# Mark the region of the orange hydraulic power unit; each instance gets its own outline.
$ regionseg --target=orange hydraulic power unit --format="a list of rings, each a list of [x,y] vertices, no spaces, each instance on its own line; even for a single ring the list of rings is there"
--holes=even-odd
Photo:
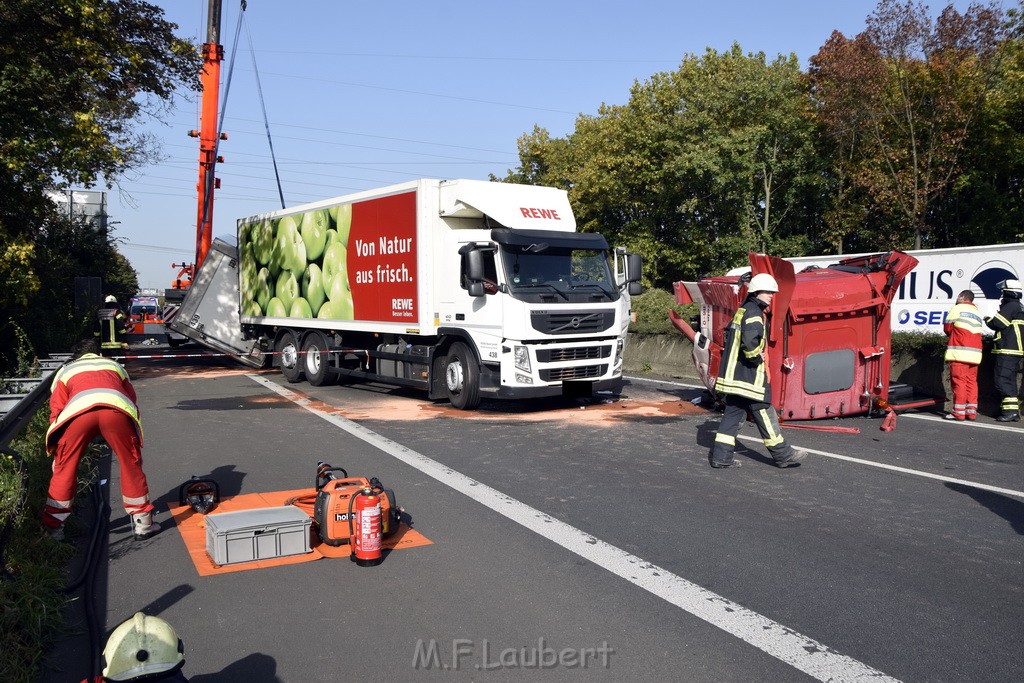
[[[675,297],[678,304],[696,303],[700,305],[699,330],[670,310],[669,318],[693,343],[695,367],[705,386],[714,394],[726,328],[747,294],[747,283],[753,274],[769,273],[780,285],[769,312],[770,340],[768,358],[773,403],[782,420],[806,420],[868,413],[888,406],[890,383],[891,333],[891,305],[903,278],[916,266],[917,260],[904,252],[895,251],[842,260],[825,268],[808,268],[796,274],[793,264],[779,258],[760,254],[750,254],[750,273],[704,278],[697,282],[674,282]],[[936,398],[913,405],[934,404]]]
[[[330,546],[349,544],[354,528],[354,502],[365,490],[369,490],[380,499],[380,522],[379,527],[382,537],[387,537],[398,529],[401,511],[397,506],[394,492],[390,489],[385,489],[376,478],[350,477],[344,469],[319,462],[316,475],[316,494],[314,505],[313,524],[321,541]]]

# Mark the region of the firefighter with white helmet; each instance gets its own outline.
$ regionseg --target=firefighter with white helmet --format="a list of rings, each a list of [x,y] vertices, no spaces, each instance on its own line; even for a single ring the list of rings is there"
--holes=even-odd
[[[774,295],[780,290],[774,276],[767,273],[758,273],[751,278],[747,287],[747,298],[735,314],[725,333],[725,339],[715,391],[725,397],[725,409],[709,458],[712,468],[738,467],[741,463],[734,458],[737,434],[748,413],[752,416],[765,445],[778,467],[789,467],[797,464],[806,457],[806,452],[796,450],[783,439],[775,410],[771,403],[771,390],[767,359],[769,332],[766,315]]]
[[[1018,377],[1021,361],[1024,356],[1024,308],[1021,282],[1016,279],[1008,279],[998,283],[1002,293],[999,310],[996,315],[985,319],[985,324],[996,333],[993,342],[994,370],[995,387],[1001,401],[997,421],[1007,422],[1020,420],[1020,406]]]
[[[98,329],[95,334],[99,339],[102,352],[104,356],[111,356],[122,352],[127,345],[125,341],[128,322],[114,295],[107,295],[104,301],[104,306],[97,311]]]
[[[173,627],[163,619],[138,612],[116,627],[108,639],[103,652],[104,665],[102,675],[104,681],[188,681],[180,671],[185,661],[183,644]]]

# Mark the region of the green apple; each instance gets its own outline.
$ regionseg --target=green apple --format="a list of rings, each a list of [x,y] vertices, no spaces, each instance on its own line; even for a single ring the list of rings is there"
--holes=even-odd
[[[330,224],[330,219],[327,210],[315,210],[303,213],[300,229],[300,233],[306,249],[306,257],[308,261],[316,261],[323,253],[326,241],[326,233]]]
[[[285,309],[290,309],[293,301],[300,296],[299,285],[295,275],[292,271],[286,270],[282,270],[277,279],[274,293],[276,297],[280,299]]]
[[[354,319],[351,303],[351,300],[337,302],[333,301],[326,301],[318,311],[317,318],[321,319],[340,320],[350,320]]]
[[[352,294],[348,286],[347,277],[345,274],[339,274],[331,284],[328,294],[331,313],[332,318],[348,320],[354,319],[354,307]]]
[[[267,310],[268,303],[273,296],[270,273],[266,266],[258,271],[254,299],[262,311]]]
[[[288,310],[280,298],[275,296],[269,300],[266,313],[267,316],[276,317],[286,317]]]
[[[264,220],[252,225],[250,229],[250,236],[256,258],[261,265],[269,265],[273,254],[274,240],[274,231],[273,226],[270,221]]]
[[[242,300],[253,300],[254,298],[256,281],[259,267],[255,256],[253,252],[253,247],[252,243],[247,243],[241,251],[240,270],[240,288]]]
[[[289,317],[296,318],[312,318],[313,314],[309,303],[303,297],[297,297],[292,303],[289,313]]]
[[[335,229],[331,228],[326,231],[325,248],[336,242],[340,242],[340,237]]]
[[[274,246],[274,255],[281,270],[289,270],[300,274],[307,264],[305,246],[293,216],[285,216],[279,220]]]
[[[338,274],[347,274],[347,250],[345,246],[339,242],[333,242],[326,247],[323,257],[323,263],[322,267],[325,291],[329,291],[329,286]]]
[[[314,313],[317,313],[327,297],[324,288],[324,280],[322,271],[316,263],[311,263],[303,274],[302,281],[302,296],[306,299]]]
[[[336,208],[335,217],[335,224],[341,243],[347,246],[350,232],[352,216],[352,204],[342,204]]]
[[[247,316],[257,317],[262,316],[262,311],[258,303],[249,299],[242,305],[242,316]]]

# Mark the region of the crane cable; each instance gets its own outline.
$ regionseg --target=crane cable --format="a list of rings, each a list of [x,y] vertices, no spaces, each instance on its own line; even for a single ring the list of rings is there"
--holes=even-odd
[[[282,187],[272,140],[262,87],[257,66],[255,52],[253,45],[251,33],[246,21],[245,26],[252,62],[253,69],[256,79],[256,84],[264,121],[265,128],[268,140],[268,144],[282,209],[286,208]],[[246,0],[242,0],[243,16]]]

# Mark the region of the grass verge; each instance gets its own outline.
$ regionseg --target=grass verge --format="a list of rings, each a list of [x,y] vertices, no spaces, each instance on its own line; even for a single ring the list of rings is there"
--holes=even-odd
[[[51,471],[51,458],[45,453],[44,438],[50,412],[45,404],[9,447],[22,457],[28,472],[27,502],[20,510],[16,510],[22,487],[22,478],[15,459],[0,454],[0,529],[10,520],[14,529],[3,552],[5,578],[0,578],[0,682],[29,683],[38,680],[47,650],[66,629],[66,606],[71,597],[61,592],[68,581],[66,566],[77,551],[73,541],[86,532],[76,528],[73,515],[67,526],[69,542],[55,542],[43,529],[39,521],[45,500]],[[77,505],[84,500],[83,494],[96,476],[97,450],[92,446],[80,466]]]

